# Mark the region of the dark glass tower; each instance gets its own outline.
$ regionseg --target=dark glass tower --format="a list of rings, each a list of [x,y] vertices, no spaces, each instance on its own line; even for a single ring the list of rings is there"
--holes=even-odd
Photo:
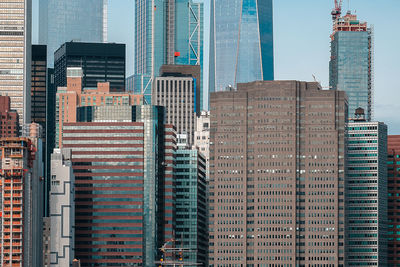
[[[210,92],[223,90],[227,87],[236,87],[236,83],[243,83],[258,80],[274,80],[273,52],[273,13],[272,0],[212,0],[211,5],[211,14],[210,73]]]
[[[46,45],[32,45],[32,65],[31,72],[32,70],[31,89],[31,121],[40,124],[45,130],[46,126],[46,70],[47,61],[46,58]]]
[[[96,88],[98,82],[110,82],[110,86],[111,92],[121,92],[125,91],[125,70],[126,66],[125,57],[125,44],[105,43],[93,43],[67,42],[60,47],[55,53],[54,58],[54,64],[55,84],[56,88],[60,86],[67,86],[67,67],[82,67],[83,72],[82,87],[87,87]]]

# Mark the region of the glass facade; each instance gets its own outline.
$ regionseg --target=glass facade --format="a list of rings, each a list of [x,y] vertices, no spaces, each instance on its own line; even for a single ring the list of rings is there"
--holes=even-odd
[[[198,0],[197,1],[187,0],[170,0],[166,1],[156,0],[152,3],[146,0],[136,0],[135,12],[136,16],[135,33],[135,74],[133,78],[134,93],[143,94],[146,102],[151,103],[152,84],[154,77],[158,76],[161,66],[165,64],[174,64],[203,65],[203,2]],[[201,92],[201,99],[204,97]]]
[[[204,46],[204,3],[197,1],[197,2],[185,0],[176,0],[175,6],[176,10],[175,21],[175,52],[177,52],[175,59],[175,64],[188,65],[201,65],[200,98],[199,98],[201,110],[203,110],[203,79],[203,60],[204,56],[203,52]]]
[[[372,72],[372,58],[373,54],[372,33],[369,29],[366,31],[339,31],[334,34],[331,43],[330,79],[330,89],[345,91],[348,97],[349,107],[349,115],[353,114],[356,109],[360,107],[365,110],[366,119],[370,121],[373,115],[372,98],[373,83]]]
[[[175,197],[173,173],[175,143],[173,127],[164,124],[164,108],[155,106],[122,106],[80,107],[77,111],[79,123],[65,123],[63,127],[63,148],[72,148],[74,173],[76,177],[76,211],[75,215],[76,243],[76,257],[80,259],[83,266],[153,266],[159,250],[165,241],[174,237],[175,213],[174,205]]]
[[[350,122],[347,127],[347,154],[346,187],[346,266],[385,266],[387,262],[387,241],[386,237],[387,231],[387,133],[387,127],[384,123],[374,122]]]
[[[400,192],[400,187],[398,186],[400,183],[400,135],[388,135],[388,158],[387,162],[388,172],[388,231],[387,235],[388,241],[388,266],[400,266],[400,208],[399,204]]]
[[[246,0],[213,0],[211,4],[212,6],[211,30],[210,71],[210,91],[222,91],[229,87],[236,87],[236,83],[243,83],[258,80],[274,80],[273,52],[273,16],[272,1]]]
[[[190,263],[200,263],[200,266],[207,266],[208,238],[208,230],[206,199],[206,163],[204,157],[195,149],[179,148],[176,152],[176,167],[175,171],[176,183],[176,246],[188,250],[188,252],[183,252],[183,259],[190,267]]]
[[[107,0],[39,0],[39,43],[47,45],[47,52],[48,66],[52,67],[54,63],[54,52],[64,43],[71,40],[85,42],[107,42]]]

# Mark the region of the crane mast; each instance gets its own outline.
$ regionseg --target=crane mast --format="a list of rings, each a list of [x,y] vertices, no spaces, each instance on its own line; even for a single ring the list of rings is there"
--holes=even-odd
[[[332,17],[333,22],[334,21],[341,16],[342,8],[342,6],[343,0],[335,0],[335,7],[332,11],[331,13]]]

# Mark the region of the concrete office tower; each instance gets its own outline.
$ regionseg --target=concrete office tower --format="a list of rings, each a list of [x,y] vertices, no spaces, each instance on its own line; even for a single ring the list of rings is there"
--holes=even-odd
[[[0,246],[1,250],[0,256],[1,266],[18,266],[22,267],[38,266],[42,266],[43,253],[42,246],[42,223],[43,209],[41,203],[41,198],[43,195],[43,184],[40,140],[35,137],[28,138],[24,137],[18,138],[0,138],[0,158],[1,200],[2,206]]]
[[[387,164],[388,168],[388,236],[387,234],[388,242],[388,266],[400,266],[400,233],[398,229],[400,229],[400,207],[398,204],[400,193],[400,189],[397,184],[400,184],[400,135],[388,135],[388,160]]]
[[[185,266],[196,266],[192,263],[197,263],[201,266],[208,266],[207,260],[208,254],[208,226],[206,184],[206,164],[205,157],[195,148],[189,148],[187,141],[187,135],[178,135],[178,148],[175,153],[176,157],[175,173],[176,183],[176,239],[175,246],[188,251],[182,252],[182,259],[185,263]],[[180,140],[186,140],[181,143]]]
[[[261,81],[239,85],[237,91],[211,93],[210,166],[210,237],[209,260],[211,266],[222,266],[227,263],[237,266],[344,266],[345,202],[344,190],[345,180],[345,124],[347,116],[347,100],[344,92],[337,91],[321,90],[320,84],[294,81]]]
[[[47,72],[46,45],[32,45],[31,78],[32,76],[31,85],[31,121],[40,124],[46,130],[46,100]]]
[[[0,95],[11,97],[11,109],[17,111],[19,115],[19,121],[20,125],[30,122],[30,104],[31,68],[31,31],[32,9],[30,0],[2,0],[0,10],[0,19],[2,23],[0,34]]]
[[[56,88],[67,85],[67,69],[71,67],[81,67],[83,72],[82,81],[82,86],[86,88],[91,88],[96,87],[98,82],[110,82],[110,90],[113,92],[125,92],[125,73],[126,65],[125,60],[126,48],[125,44],[105,43],[93,43],[67,42],[57,49],[54,55],[54,81]]]
[[[78,108],[79,122],[64,122],[62,147],[72,149],[72,158],[75,182],[75,257],[80,260],[82,266],[106,265],[121,266],[133,265],[144,266],[154,266],[161,246],[166,242],[174,238],[175,226],[175,190],[173,174],[174,166],[174,153],[176,144],[173,126],[164,124],[164,108],[156,106],[109,105],[111,106],[87,106]]]
[[[358,108],[355,121],[348,123],[347,131],[348,135],[347,160],[346,190],[346,266],[387,266],[387,172],[387,126],[381,122],[366,122],[362,110]]]
[[[90,42],[107,42],[107,0],[39,0],[39,44],[47,44],[47,52],[48,66],[53,68],[54,60],[54,53],[63,43],[71,41]]]
[[[210,92],[220,91],[224,90],[228,87],[232,87],[236,88],[236,84],[260,80],[274,80],[273,45],[273,11],[272,0],[211,0],[211,25],[210,48]]]
[[[209,157],[210,135],[210,112],[208,111],[201,111],[200,116],[197,117],[197,125],[196,130],[194,136],[194,146],[204,155],[206,162],[206,174],[207,172],[206,178],[208,182],[209,176]]]
[[[67,73],[67,87],[58,87],[55,106],[56,106],[55,131],[56,134],[55,139],[55,143],[56,147],[61,147],[62,131],[64,122],[77,122],[77,108],[83,106],[107,106],[112,105],[121,106],[139,105],[142,101],[142,96],[125,93],[114,93],[110,92],[110,84],[107,82],[103,83],[99,83],[93,88],[83,88],[82,81],[83,74],[81,68],[68,68]]]
[[[0,138],[3,137],[17,137],[19,133],[19,124],[18,113],[15,111],[10,110],[10,104],[11,100],[9,96],[1,96],[0,94]]]
[[[72,157],[70,149],[55,149],[51,159],[51,179],[50,202],[50,221],[51,225],[50,230],[50,266],[56,267],[59,266],[71,266],[74,258],[75,219],[74,186],[75,179],[72,168]]]
[[[152,1],[144,0],[136,0],[135,10],[136,14],[135,33],[135,65],[134,86],[135,93],[139,94],[143,94],[146,102],[150,103],[154,78],[158,73],[162,65],[167,64],[178,64],[201,65],[203,60],[203,4],[201,1],[183,0],[156,0]],[[199,86],[200,91],[203,86]]]
[[[154,81],[154,90],[152,96],[152,102],[154,105],[158,105],[166,107],[166,123],[174,125],[179,134],[188,134],[188,142],[192,145],[194,141],[194,135],[196,124],[196,112],[200,106],[198,102],[199,93],[196,86],[200,84],[200,79],[195,79],[200,76],[200,66],[170,65],[162,65],[160,72],[160,77],[156,77]]]
[[[355,14],[347,13],[346,15],[337,19],[334,23],[334,28],[331,37],[330,81],[330,86],[332,90],[338,90],[345,91],[348,97],[349,105],[349,115],[353,116],[353,111],[360,107],[365,110],[366,120],[369,121],[373,118],[373,58],[374,54],[373,45],[373,33],[372,29],[368,27],[366,22],[360,22]]]

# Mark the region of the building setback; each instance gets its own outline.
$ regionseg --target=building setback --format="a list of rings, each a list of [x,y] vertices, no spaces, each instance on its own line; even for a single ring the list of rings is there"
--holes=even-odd
[[[210,266],[262,266],[345,266],[344,255],[345,213],[344,209],[345,161],[345,124],[347,116],[347,100],[344,92],[321,90],[319,84],[293,81],[239,83],[237,91],[211,93],[210,104],[211,121],[210,136],[210,236],[209,259]]]
[[[398,185],[400,184],[400,135],[388,135],[388,160],[387,164],[388,168],[388,236],[388,266],[400,266],[400,234],[398,229],[400,229],[400,215],[399,217],[400,208],[399,203],[400,189]]]
[[[110,264],[116,266],[127,265],[154,266],[155,262],[160,256],[160,247],[166,242],[175,238],[175,186],[173,177],[175,142],[175,131],[173,126],[164,124],[164,108],[153,106],[131,106],[90,106],[78,108],[78,122],[63,124],[62,147],[72,149],[72,162],[75,178],[75,257],[80,260],[82,266]]]
[[[0,57],[2,60],[0,63],[0,95],[11,97],[11,109],[17,111],[19,115],[19,121],[20,125],[30,122],[30,96],[31,76],[31,31],[32,9],[32,1],[28,0],[2,0],[0,10],[0,19],[2,22],[2,29],[0,32],[0,40],[1,46]]]
[[[72,166],[72,159],[71,150],[67,149],[55,149],[51,160],[50,203],[50,211],[49,215],[50,223],[50,242],[49,255],[50,261],[49,266],[53,267],[62,266],[71,266],[74,258],[75,220],[74,184],[75,182]]]
[[[1,96],[0,94],[0,138],[3,137],[17,137],[19,133],[19,122],[18,113],[15,111],[10,110],[10,103],[11,101],[9,96]]]
[[[250,0],[246,1],[230,0],[212,0],[211,3],[210,70],[210,78],[209,91],[214,92],[224,90],[228,87],[232,87],[236,88],[236,83],[244,83],[259,80],[274,80],[273,47],[273,7],[272,0]]]
[[[81,67],[83,72],[82,81],[82,88],[95,88],[98,82],[110,82],[110,92],[125,92],[125,79],[126,59],[125,44],[105,43],[66,42],[54,52],[54,81],[56,88],[67,86],[67,69],[71,67]]]
[[[188,265],[195,263],[202,264],[199,266],[208,266],[207,262],[208,252],[208,225],[206,191],[206,164],[204,156],[196,149],[188,147],[186,142],[179,143],[180,136],[184,136],[186,141],[187,136],[185,135],[178,135],[178,148],[175,153],[176,157],[175,173],[176,185],[176,240],[175,247],[186,249],[189,251],[182,253],[182,260]]]
[[[348,124],[347,129],[348,138],[347,157],[346,188],[346,266],[386,266],[387,262],[387,182],[387,127],[384,123],[378,122],[368,122],[359,119]]]
[[[334,22],[334,28],[331,39],[330,78],[330,89],[345,91],[348,97],[349,105],[349,115],[353,115],[353,111],[360,107],[364,109],[367,121],[371,120],[373,116],[373,34],[372,29],[368,27],[366,22],[360,22],[356,16],[348,12],[345,16],[337,18]]]
[[[114,93],[110,92],[110,85],[108,82],[104,83],[97,83],[96,87],[84,89],[82,82],[82,68],[68,68],[67,75],[67,83],[66,87],[59,87],[57,90],[55,107],[56,105],[55,126],[55,147],[61,147],[62,132],[63,128],[62,127],[64,122],[77,122],[77,108],[83,106],[122,106],[139,105],[142,101],[142,96],[125,93]]]

